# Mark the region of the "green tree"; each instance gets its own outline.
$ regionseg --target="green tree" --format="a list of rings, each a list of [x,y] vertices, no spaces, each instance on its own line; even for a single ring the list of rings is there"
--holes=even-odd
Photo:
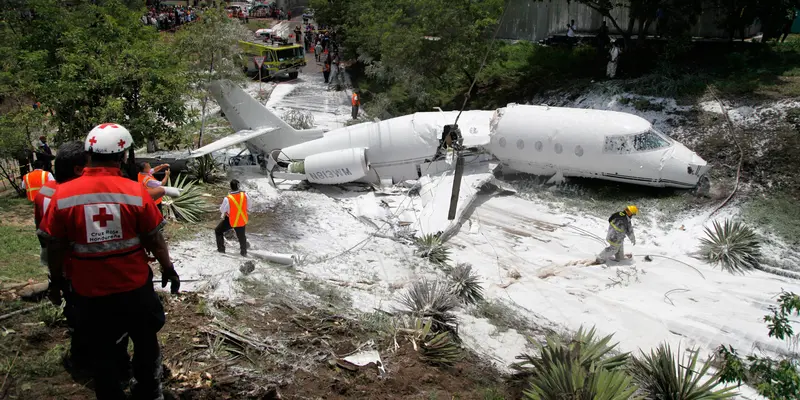
[[[216,79],[242,80],[246,77],[241,73],[240,56],[241,51],[238,42],[252,35],[241,23],[228,17],[224,9],[221,5],[204,12],[201,19],[196,23],[190,24],[179,32],[173,44],[174,51],[189,68],[188,80],[194,97],[201,99],[201,124],[197,147],[202,146],[202,139],[205,128],[205,119],[207,104],[209,100],[208,85]]]
[[[669,36],[678,37],[683,35],[696,21],[698,16],[702,11],[703,1],[693,0],[630,0],[626,1],[606,0],[570,0],[584,5],[596,11],[612,23],[617,32],[622,35],[629,47],[631,43],[631,37],[637,33],[639,45],[644,42],[650,27],[655,22],[660,11],[662,18],[658,21],[660,28],[669,27],[665,32]],[[627,27],[623,28],[613,15],[618,9],[628,9],[628,16]]]
[[[5,19],[2,28],[3,39],[15,47],[14,59],[5,63],[11,68],[7,71],[19,86],[18,95],[35,99],[54,112],[52,123],[58,130],[58,139],[65,140],[82,137],[96,124],[109,121],[121,122],[131,131],[137,143],[147,142],[149,151],[157,148],[156,138],[173,133],[174,127],[184,122],[185,114],[182,96],[186,91],[185,74],[181,73],[179,61],[171,54],[156,31],[140,22],[140,12],[127,7],[117,0],[98,2],[81,1],[65,6],[59,0],[30,0],[4,5],[2,12]]]
[[[377,0],[352,1],[348,0],[329,2],[322,0],[311,0],[320,22],[337,26],[337,39],[342,41],[351,58],[358,58],[366,67],[366,79],[358,83],[370,104],[386,104],[385,116],[435,107],[459,107],[465,93],[477,71],[502,11],[503,0],[468,1],[450,0],[400,0],[392,2]]]

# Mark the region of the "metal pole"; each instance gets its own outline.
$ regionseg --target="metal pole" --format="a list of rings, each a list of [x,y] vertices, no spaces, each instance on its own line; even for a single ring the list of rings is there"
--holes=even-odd
[[[449,212],[448,215],[448,220],[454,220],[456,215],[458,200],[460,192],[461,180],[462,180],[464,165],[464,160],[459,151],[456,154],[457,158],[451,195]]]

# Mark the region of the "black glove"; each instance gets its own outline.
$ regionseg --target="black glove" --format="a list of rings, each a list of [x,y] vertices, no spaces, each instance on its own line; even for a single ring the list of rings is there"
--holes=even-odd
[[[162,288],[166,288],[167,282],[170,282],[170,291],[172,294],[176,294],[179,292],[180,284],[180,279],[176,271],[172,265],[166,268],[162,267],[162,283]]]
[[[66,281],[62,278],[53,279],[49,277],[48,286],[48,292],[47,296],[51,303],[55,306],[60,307],[63,301],[62,290],[65,290],[66,285]]]

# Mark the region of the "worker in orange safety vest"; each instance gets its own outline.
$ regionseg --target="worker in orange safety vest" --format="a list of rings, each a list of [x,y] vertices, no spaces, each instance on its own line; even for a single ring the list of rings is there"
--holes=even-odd
[[[143,186],[122,176],[120,166],[125,162],[126,150],[134,144],[129,131],[119,124],[107,123],[96,126],[83,141],[89,164],[79,178],[59,184],[37,233],[47,241],[48,261],[51,282],[48,297],[52,303],[61,305],[63,293],[71,293],[80,327],[91,343],[91,355],[96,395],[100,399],[125,398],[123,386],[125,366],[114,356],[120,348],[127,348],[129,338],[134,344],[133,372],[135,385],[130,389],[134,398],[162,398],[161,375],[161,354],[157,333],[166,322],[163,307],[153,288],[152,275],[145,250],[153,252],[161,266],[162,288],[169,283],[172,294],[179,292],[180,280],[171,261],[162,230],[164,222],[149,193]],[[63,271],[65,258],[69,260],[69,289]]]
[[[154,168],[151,168],[149,163],[143,162],[139,164],[140,171],[138,174],[138,182],[144,185],[145,188],[149,189],[162,187],[166,185],[170,176],[169,164],[163,164],[159,165]],[[152,176],[166,168],[165,176],[160,182]],[[163,212],[162,205],[162,197],[155,198],[154,196],[155,203],[160,212]]]
[[[239,190],[239,181],[234,179],[230,183],[231,192],[225,197],[220,207],[220,211],[222,219],[215,229],[217,248],[220,253],[225,253],[225,248],[224,233],[232,229],[234,230],[238,239],[240,246],[240,253],[243,257],[247,255],[247,243],[245,233],[245,228],[248,222],[248,198],[245,192]]]
[[[352,106],[352,119],[357,119],[360,104],[360,100],[359,96],[355,90],[354,90],[352,94],[351,102]]]
[[[22,187],[26,192],[26,196],[29,201],[34,202],[34,200],[39,191],[48,181],[55,181],[55,179],[51,173],[46,171],[41,168],[41,162],[37,160],[34,164],[34,170],[26,174],[22,178]]]

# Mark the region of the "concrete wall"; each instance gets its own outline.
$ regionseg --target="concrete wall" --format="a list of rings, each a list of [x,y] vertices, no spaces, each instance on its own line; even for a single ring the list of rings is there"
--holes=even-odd
[[[578,32],[591,32],[596,30],[602,25],[603,17],[594,10],[575,1],[569,2],[565,0],[508,0],[508,6],[502,26],[498,34],[498,38],[507,39],[537,41],[554,34],[565,34],[567,24],[574,19]],[[715,38],[727,38],[727,34],[716,27],[717,11],[709,9],[704,11],[691,32],[693,36]],[[627,29],[628,19],[627,8],[617,8],[612,14],[621,28]],[[758,25],[750,28],[746,35],[751,36],[758,32]],[[607,23],[612,34],[617,33],[609,20]],[[650,33],[655,33],[655,26],[651,25]]]

